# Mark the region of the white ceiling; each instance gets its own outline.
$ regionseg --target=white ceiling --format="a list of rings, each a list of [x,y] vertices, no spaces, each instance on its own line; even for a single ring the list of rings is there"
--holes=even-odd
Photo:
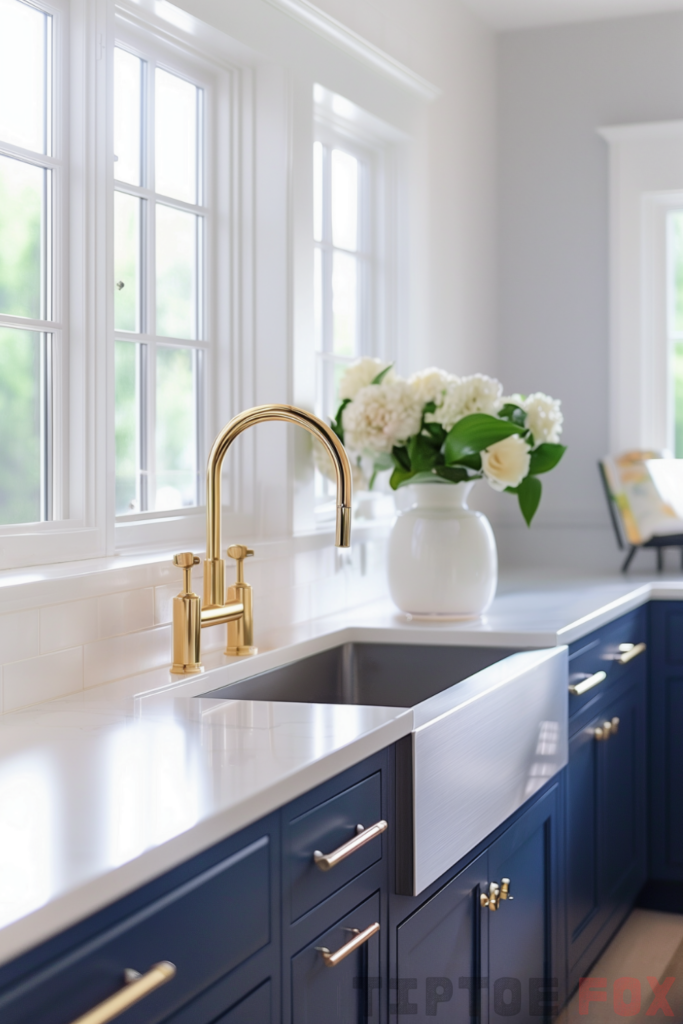
[[[509,29],[608,18],[657,13],[674,10],[683,11],[683,0],[465,0],[466,4],[485,21],[497,29]]]

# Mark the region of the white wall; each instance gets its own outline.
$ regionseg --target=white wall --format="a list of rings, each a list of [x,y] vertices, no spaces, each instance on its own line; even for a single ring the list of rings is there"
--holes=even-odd
[[[316,0],[317,6],[440,88],[442,94],[416,118],[420,159],[417,170],[423,204],[413,219],[413,242],[418,250],[413,264],[414,282],[412,321],[408,359],[413,370],[435,363],[457,373],[495,370],[494,244],[495,238],[495,36],[457,0]]]
[[[608,150],[596,129],[603,125],[680,119],[683,115],[683,14],[668,14],[505,33],[498,38],[499,195],[499,373],[509,390],[543,390],[562,399],[566,419],[564,439],[569,446],[563,465],[547,479],[540,515],[530,532],[515,522],[516,510],[508,505],[496,528],[504,561],[555,562],[598,569],[619,563],[596,467],[597,459],[608,451],[609,300],[608,233]],[[638,564],[651,568],[652,555],[640,554]]]

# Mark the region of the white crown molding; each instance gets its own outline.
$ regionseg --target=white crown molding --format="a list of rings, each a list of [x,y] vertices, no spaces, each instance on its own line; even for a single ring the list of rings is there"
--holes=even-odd
[[[648,138],[683,138],[683,121],[670,121],[666,122],[656,122],[610,126],[603,127],[598,129],[598,134],[610,144],[627,141],[635,141]]]
[[[438,98],[441,93],[440,89],[353,31],[306,0],[266,0],[270,5],[301,23],[307,28],[382,75],[423,100],[432,101]]]

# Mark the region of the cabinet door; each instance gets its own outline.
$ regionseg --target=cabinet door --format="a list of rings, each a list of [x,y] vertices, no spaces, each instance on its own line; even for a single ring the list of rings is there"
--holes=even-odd
[[[380,920],[380,894],[376,892],[294,956],[291,961],[291,982],[292,1020],[297,1024],[320,1024],[325,1021],[341,1024],[359,1024],[368,1017],[379,1015],[380,988],[382,973],[380,969],[380,932],[373,935],[361,946],[334,966],[327,966],[320,949],[337,952],[354,937],[354,931],[361,932]]]
[[[570,740],[566,784],[567,848],[566,862],[567,894],[567,940],[570,973],[597,934],[602,924],[599,912],[599,819],[601,804],[599,796],[599,769],[601,745],[595,738],[595,731],[604,716],[597,716],[587,722]]]
[[[599,896],[601,915],[607,920],[615,914],[623,916],[629,908],[646,879],[646,714],[644,681],[639,681],[619,696],[610,699],[605,720],[619,719],[618,731],[612,731],[608,739],[596,744],[600,754],[599,811],[600,834]]]
[[[435,1016],[443,1021],[482,1020],[481,1013],[486,1011],[486,992],[482,992],[482,980],[487,978],[487,917],[480,912],[480,887],[487,884],[487,854],[482,854],[400,925],[397,930],[397,978],[390,983],[390,1021],[396,1015],[409,1014],[417,1022],[427,1022]]]
[[[650,736],[650,874],[653,879],[683,881],[683,801],[681,797],[681,780],[683,776],[683,668],[683,603],[652,601],[650,607],[650,646],[649,650]]]
[[[511,899],[501,901],[498,910],[482,909],[488,920],[489,981],[488,985],[489,1021],[493,1023],[512,1016],[522,1019],[551,1019],[564,995],[564,985],[560,973],[563,956],[560,946],[562,933],[558,830],[559,816],[559,787],[555,786],[535,804],[489,848],[489,882],[501,883],[503,878],[509,878]]]

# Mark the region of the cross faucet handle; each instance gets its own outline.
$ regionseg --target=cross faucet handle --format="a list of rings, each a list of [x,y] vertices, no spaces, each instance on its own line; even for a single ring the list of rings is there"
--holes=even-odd
[[[244,545],[232,545],[227,550],[228,556],[238,561],[241,561],[245,558],[254,555],[254,550],[248,548]]]
[[[254,551],[243,545],[232,545],[227,550],[228,556],[236,561],[236,584],[244,584],[243,567],[243,562],[245,558],[254,555]]]
[[[200,559],[191,552],[185,552],[174,555],[173,559],[173,564],[183,569],[183,580],[184,594],[191,594],[191,573],[192,567],[199,564]]]

